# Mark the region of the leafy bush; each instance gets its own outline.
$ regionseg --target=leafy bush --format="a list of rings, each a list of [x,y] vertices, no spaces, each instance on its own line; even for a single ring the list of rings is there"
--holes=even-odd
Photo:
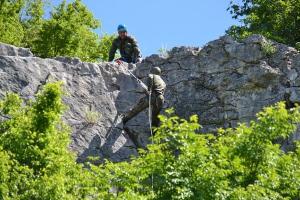
[[[26,105],[18,95],[9,94],[0,103],[1,116],[0,131],[0,199],[10,200],[45,199],[63,200],[84,199],[217,199],[288,199],[295,200],[300,198],[300,144],[296,143],[294,151],[283,152],[275,141],[279,138],[286,138],[295,131],[300,120],[299,107],[287,110],[283,101],[267,108],[257,114],[257,120],[249,123],[251,125],[241,124],[235,129],[220,129],[217,135],[209,134],[199,134],[198,116],[191,116],[188,121],[175,116],[172,110],[167,110],[167,116],[160,116],[161,126],[156,131],[153,144],[148,145],[147,149],[139,149],[139,157],[132,157],[130,162],[113,163],[108,161],[98,166],[86,163],[87,169],[75,162],[75,156],[68,150],[70,131],[61,121],[61,116],[64,109],[61,99],[63,92],[59,83],[49,83],[37,96],[36,100]]]
[[[269,57],[270,56],[271,56],[276,53],[277,50],[275,46],[273,46],[273,44],[271,42],[267,41],[265,42],[264,42],[261,44],[262,50],[265,55]]]
[[[184,120],[172,115],[172,111],[169,111],[170,117],[160,116],[162,124],[156,131],[154,139],[155,144],[148,146],[147,150],[140,150],[140,155],[129,163],[125,162],[115,164],[109,163],[105,165],[112,173],[111,185],[120,188],[118,199],[133,199],[138,197],[142,199],[296,199],[300,197],[300,150],[298,145],[295,151],[286,153],[281,150],[279,145],[273,142],[278,138],[286,138],[296,130],[296,125],[300,120],[299,108],[293,109],[289,111],[285,109],[285,104],[282,102],[266,109],[257,115],[257,121],[252,121],[249,127],[242,123],[235,129],[219,130],[218,137],[211,134],[196,134],[200,127],[197,116],[192,116],[189,121]]]
[[[53,83],[46,86],[42,92],[37,95],[36,101],[32,102],[25,106],[23,101],[16,94],[8,94],[4,100],[0,103],[1,114],[7,116],[0,124],[0,155],[1,159],[0,170],[0,199],[73,199],[77,198],[80,188],[77,187],[82,183],[80,177],[84,172],[83,168],[76,164],[75,157],[68,149],[69,141],[69,129],[61,121],[61,117],[64,107],[61,100],[62,91],[59,83]]]

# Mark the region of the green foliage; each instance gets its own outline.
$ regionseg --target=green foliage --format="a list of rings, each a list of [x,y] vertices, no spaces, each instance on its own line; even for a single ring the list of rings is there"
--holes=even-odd
[[[297,42],[295,46],[295,47],[299,52],[300,50],[300,42]]]
[[[275,46],[272,45],[274,44],[270,43],[272,42],[266,41],[261,44],[262,50],[265,55],[269,57],[270,56],[271,56],[276,53],[277,50]]]
[[[16,0],[12,1],[8,0],[0,0],[0,41],[2,42],[31,48],[32,52],[41,57],[51,57],[62,56],[77,57],[84,61],[90,61],[92,62],[107,59],[108,52],[112,41],[113,36],[106,35],[100,40],[98,35],[93,31],[100,27],[100,23],[80,0],[75,0],[68,3],[64,0],[55,8],[50,11],[50,17],[45,18],[45,5],[50,2],[47,0]]]
[[[116,35],[112,35],[104,34],[100,39],[99,52],[100,50],[100,60],[103,61],[108,61],[109,57],[109,54],[110,48],[112,45],[113,40],[116,38]]]
[[[7,1],[9,0],[1,0],[0,3],[0,42],[9,43],[15,45],[21,45],[23,37],[24,37],[24,31],[21,23],[19,19],[19,14],[24,4],[24,0]]]
[[[23,38],[22,45],[26,46],[27,47],[31,47],[33,51],[34,49],[34,45],[40,37],[40,31],[42,30],[42,26],[44,22],[45,21],[43,17],[45,13],[44,9],[46,2],[47,4],[46,0],[26,0],[26,3],[23,9],[24,10],[21,17],[24,30],[25,33]],[[37,53],[38,55],[38,52],[34,52]]]
[[[287,111],[284,103],[279,103],[274,106],[267,108],[257,115],[257,122],[252,121],[249,126],[242,124],[235,129],[219,130],[218,136],[196,133],[200,127],[197,116],[192,116],[189,121],[184,120],[172,115],[172,111],[168,111],[170,116],[160,116],[162,124],[156,131],[153,145],[148,145],[147,150],[140,150],[140,157],[132,158],[132,162],[113,163],[107,162],[105,168],[113,174],[110,178],[110,185],[119,188],[116,199],[238,199],[297,199],[300,195],[300,168],[299,145],[294,152],[284,153],[274,141],[278,138],[286,138],[296,130],[296,124],[300,122],[299,108]]]
[[[257,120],[250,122],[250,125],[241,124],[235,129],[220,129],[217,135],[207,134],[199,134],[198,117],[194,115],[188,120],[181,119],[173,114],[174,110],[167,110],[167,116],[160,116],[161,126],[155,130],[154,143],[149,145],[146,150],[140,149],[138,157],[132,157],[130,162],[115,163],[108,161],[98,166],[87,163],[85,168],[75,162],[75,156],[68,150],[70,131],[61,121],[61,116],[64,109],[61,99],[63,93],[60,83],[49,83],[37,96],[36,100],[25,104],[19,96],[14,94],[9,94],[0,103],[1,116],[0,131],[0,199],[10,200],[45,199],[63,200],[84,199],[173,199],[201,199],[205,200],[218,199],[256,199],[293,200],[300,197],[300,144],[297,142],[293,151],[283,152],[275,141],[279,138],[285,139],[294,133],[300,121],[299,107],[287,110],[283,101],[267,108],[257,114]]]
[[[99,112],[92,110],[86,109],[85,112],[85,121],[87,124],[94,125],[98,122],[101,116]]]
[[[300,16],[300,0],[275,0],[271,1],[261,0],[244,0],[240,1],[232,0],[230,2],[230,6],[228,9],[232,15],[233,19],[237,19],[243,24],[240,26],[234,26],[230,27],[227,33],[237,38],[243,38],[251,34],[261,34],[271,39],[293,46],[300,41],[300,28],[299,30],[300,18],[297,16]]]
[[[72,199],[76,199],[78,195],[78,185],[82,183],[80,178],[85,172],[81,166],[76,164],[74,155],[68,151],[69,139],[69,130],[61,121],[62,112],[64,107],[61,100],[62,91],[59,83],[54,83],[46,85],[44,90],[37,95],[37,100],[26,105],[16,94],[8,94],[5,99],[1,101],[0,105],[1,113],[9,117],[0,123],[0,156],[1,160],[0,169],[0,199]]]
[[[67,4],[65,0],[52,12],[51,18],[43,23],[41,29],[39,33],[39,38],[34,44],[33,42],[32,50],[37,53],[42,57],[68,56],[73,57],[78,57],[85,61],[95,61],[99,56],[99,42],[95,33],[91,32],[92,29],[98,28],[100,24],[98,20],[95,20],[91,12],[82,4],[80,0],[76,0],[75,2]]]

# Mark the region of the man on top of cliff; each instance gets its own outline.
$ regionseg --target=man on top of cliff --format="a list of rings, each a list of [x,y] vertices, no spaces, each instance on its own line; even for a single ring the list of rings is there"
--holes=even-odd
[[[159,125],[159,121],[158,116],[163,106],[164,100],[164,94],[166,86],[166,84],[161,77],[161,69],[158,67],[153,67],[151,71],[148,78],[147,83],[148,87],[148,91],[145,91],[146,95],[147,96],[145,96],[139,100],[138,104],[123,115],[123,119],[122,120],[124,124],[135,116],[142,111],[148,107],[149,107],[149,95],[151,92],[151,97],[152,119],[152,125],[156,127],[160,126]]]
[[[120,61],[123,61],[129,63],[137,63],[141,62],[141,53],[138,47],[136,40],[132,37],[128,35],[127,34],[127,30],[126,26],[121,24],[122,25],[119,25],[117,29],[118,31],[118,36],[117,38],[113,40],[111,48],[109,54],[109,62],[113,61],[117,49],[119,49],[121,56],[117,61],[120,65]]]

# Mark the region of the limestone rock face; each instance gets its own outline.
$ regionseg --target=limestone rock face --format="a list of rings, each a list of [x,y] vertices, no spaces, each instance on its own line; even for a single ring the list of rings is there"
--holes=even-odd
[[[135,105],[143,95],[142,89],[127,70],[131,70],[136,76],[144,81],[152,67],[159,66],[162,70],[162,76],[167,84],[164,108],[174,107],[179,116],[186,118],[193,114],[199,115],[200,123],[203,127],[203,132],[211,132],[220,127],[235,127],[238,122],[248,122],[255,118],[255,114],[264,107],[283,100],[290,106],[300,102],[300,54],[294,49],[288,46],[269,41],[259,35],[254,35],[242,41],[238,42],[227,36],[211,42],[202,48],[186,47],[175,47],[164,56],[152,55],[136,66],[131,64],[124,64],[120,65],[104,62],[96,64],[82,62],[75,58],[67,58],[43,59],[33,56],[29,50],[8,45],[0,44],[0,94],[2,98],[7,91],[19,92],[25,99],[32,99],[37,91],[45,82],[60,80],[64,82],[67,94],[64,98],[64,102],[69,108],[65,114],[64,119],[72,129],[72,142],[69,148],[77,153],[79,162],[85,161],[88,156],[98,156],[101,160],[105,158],[115,161],[127,160],[133,155],[137,155],[137,146],[144,146],[148,143],[150,135],[147,110],[141,113],[127,123],[125,131],[121,119],[120,114],[125,112]],[[272,54],[267,56],[262,46],[266,41],[277,50]],[[96,122],[90,122],[88,115],[92,112],[97,112],[101,115]],[[299,139],[300,135],[295,134],[294,139]]]
[[[13,56],[28,57],[32,57],[33,55],[31,51],[29,49],[16,47],[14,46],[2,43],[0,43],[0,57],[1,55],[6,56]]]

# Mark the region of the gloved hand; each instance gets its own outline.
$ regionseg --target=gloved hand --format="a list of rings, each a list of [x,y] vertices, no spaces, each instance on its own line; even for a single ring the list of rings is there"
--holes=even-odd
[[[118,58],[115,62],[119,65],[122,64],[122,61],[119,59]]]

